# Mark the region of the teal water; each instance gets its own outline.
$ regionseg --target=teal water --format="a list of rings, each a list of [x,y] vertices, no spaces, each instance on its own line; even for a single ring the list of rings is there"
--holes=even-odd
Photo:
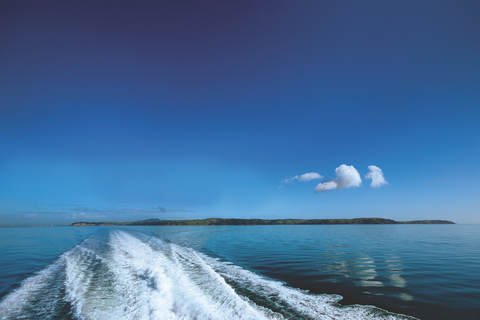
[[[95,227],[0,228],[0,319],[410,319],[406,315],[421,319],[480,319],[480,225],[364,225],[300,226],[198,226],[129,227],[125,228]]]

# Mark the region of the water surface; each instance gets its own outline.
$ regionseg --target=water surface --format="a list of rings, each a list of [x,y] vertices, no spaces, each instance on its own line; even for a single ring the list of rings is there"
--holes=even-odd
[[[114,228],[105,227],[2,228],[0,236],[0,319],[7,319],[134,319],[358,319],[407,319],[402,314],[424,319],[478,319],[480,315],[480,276],[478,268],[480,257],[480,225],[372,225],[300,226],[176,226]]]

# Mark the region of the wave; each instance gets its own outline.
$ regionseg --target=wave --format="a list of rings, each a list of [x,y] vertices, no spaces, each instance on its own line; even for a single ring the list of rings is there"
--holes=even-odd
[[[343,306],[338,303],[342,296],[327,294],[311,294],[306,291],[289,287],[282,283],[261,276],[228,262],[213,258],[189,248],[143,234],[118,230],[99,232],[63,254],[52,264],[32,277],[28,278],[15,290],[0,301],[0,319],[77,319],[81,320],[100,319],[219,319],[392,319],[415,319],[411,317],[392,313],[372,306]]]

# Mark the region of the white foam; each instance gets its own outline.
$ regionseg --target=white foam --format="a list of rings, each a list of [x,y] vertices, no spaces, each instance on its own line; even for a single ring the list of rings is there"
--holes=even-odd
[[[46,268],[38,272],[34,275],[26,279],[22,282],[21,286],[5,297],[0,302],[0,319],[30,319],[51,316],[54,311],[54,307],[60,296],[59,288],[52,285],[52,280],[58,280],[60,274],[62,269],[62,258],[61,258]],[[34,300],[37,306],[33,311],[28,309]]]
[[[112,266],[116,275],[119,287],[122,292],[134,292],[127,304],[137,306],[135,310],[128,310],[134,318],[140,315],[150,315],[155,319],[277,319],[270,310],[265,310],[250,303],[236,294],[232,288],[217,274],[192,250],[185,249],[170,243],[165,243],[154,238],[136,237],[124,232],[114,232],[112,236],[112,260],[116,262]]]

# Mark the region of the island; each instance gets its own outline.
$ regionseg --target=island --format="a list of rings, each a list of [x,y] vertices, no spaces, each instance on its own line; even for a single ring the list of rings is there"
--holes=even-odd
[[[70,226],[190,226],[208,226],[231,225],[327,225],[382,224],[455,224],[454,222],[446,220],[424,220],[402,221],[398,221],[382,218],[366,218],[344,219],[273,219],[269,220],[261,219],[247,219],[225,218],[213,218],[190,220],[164,220],[154,218],[145,220],[129,222],[74,222]]]

